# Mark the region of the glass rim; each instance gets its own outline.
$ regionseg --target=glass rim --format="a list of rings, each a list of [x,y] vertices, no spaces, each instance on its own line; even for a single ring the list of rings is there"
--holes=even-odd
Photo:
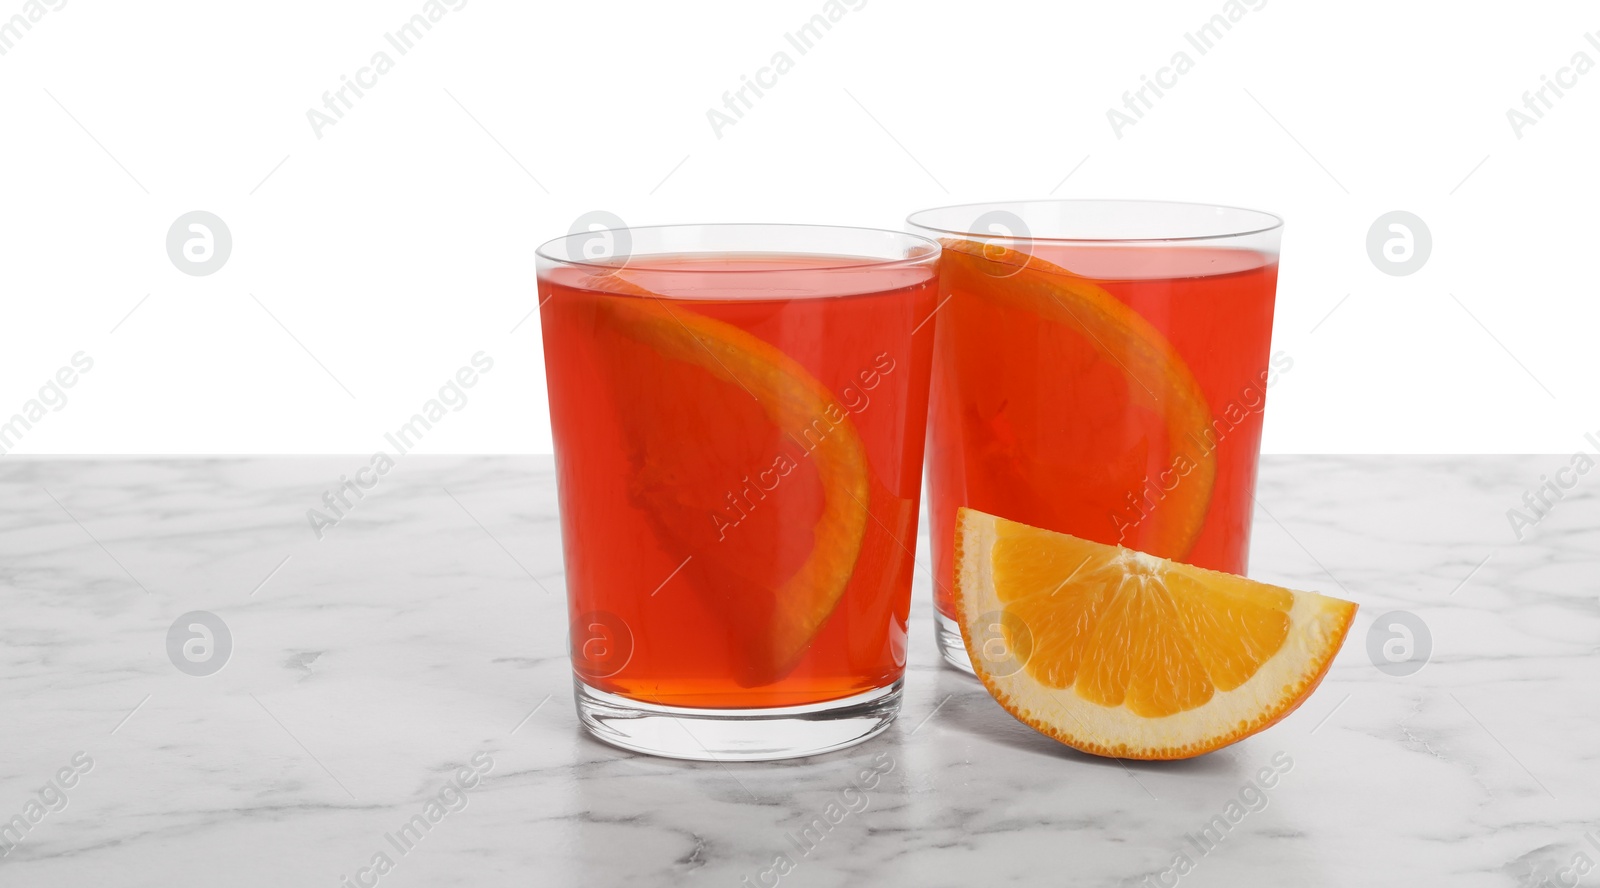
[[[630,251],[621,262],[569,258],[555,253],[552,247],[559,243],[590,238],[605,232],[624,232],[630,235],[643,232],[685,231],[695,229],[755,230],[804,229],[814,231],[851,232],[890,236],[924,248],[924,252],[897,257],[837,256],[842,263],[805,267],[807,272],[879,269],[924,264],[938,259],[943,247],[938,241],[917,233],[872,227],[811,223],[754,222],[725,222],[721,223],[680,223],[636,226],[573,232],[547,240],[535,249],[536,258],[561,265],[598,270],[609,274],[627,268],[657,273],[758,275],[782,272],[792,273],[793,269],[695,269],[662,267],[633,262],[641,256]],[[674,253],[643,254],[664,256],[727,255],[732,251],[691,249]],[[789,249],[779,248],[771,251],[762,251],[760,255],[817,255]],[[756,251],[741,251],[752,255]]]
[[[913,212],[906,217],[905,223],[920,230],[993,242],[1022,241],[1037,243],[1082,244],[1123,244],[1168,243],[1227,240],[1266,234],[1283,229],[1284,219],[1274,213],[1242,207],[1204,202],[1130,198],[1044,198],[1015,200],[987,201],[931,207]],[[1127,207],[1206,209],[1223,211],[1256,217],[1261,223],[1253,226],[1221,227],[1216,232],[1194,235],[1111,237],[1066,237],[1028,234],[1022,236],[1000,235],[967,229],[942,227],[917,220],[934,214],[966,209],[978,212],[983,208],[996,210],[1033,205],[1074,206],[1084,207],[1094,204]]]

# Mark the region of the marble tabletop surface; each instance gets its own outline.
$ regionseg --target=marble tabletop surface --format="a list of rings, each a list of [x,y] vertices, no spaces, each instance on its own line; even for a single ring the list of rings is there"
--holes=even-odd
[[[1524,498],[1572,457],[1277,457],[1263,460],[1252,563],[1254,577],[1353,598],[1363,610],[1320,692],[1282,724],[1220,752],[1182,763],[1126,763],[1082,756],[1015,723],[972,679],[935,662],[922,540],[904,713],[885,735],[853,749],[805,760],[760,764],[685,763],[627,754],[584,737],[573,714],[553,473],[548,458],[405,457],[318,539],[305,516],[339,480],[369,465],[366,457],[219,459],[5,459],[0,464],[0,882],[3,886],[904,885],[1600,885],[1600,630],[1600,475],[1581,477],[1536,513]],[[215,623],[210,647],[169,654],[169,627],[191,611]],[[431,828],[407,848],[391,839],[417,814],[432,815]],[[816,842],[800,834],[833,806],[835,816]],[[856,788],[864,767],[883,772],[872,788]]]

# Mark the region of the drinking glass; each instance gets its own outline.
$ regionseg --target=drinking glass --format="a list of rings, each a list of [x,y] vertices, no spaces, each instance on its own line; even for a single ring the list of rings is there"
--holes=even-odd
[[[961,505],[1040,527],[1229,573],[1245,573],[1266,390],[1293,362],[1270,348],[1282,221],[1267,213],[1226,207],[1152,201],[1044,200],[945,207],[915,213],[907,219],[911,230],[942,241],[944,251],[929,425],[928,472],[938,647],[947,662],[971,672],[951,601],[955,512]]]
[[[576,703],[581,722],[596,738],[621,747],[672,758],[755,760],[801,756],[849,746],[883,731],[898,713],[918,511],[937,291],[938,244],[908,233],[826,226],[730,224],[648,227],[577,233],[550,241],[538,249],[538,288],[560,501]]]

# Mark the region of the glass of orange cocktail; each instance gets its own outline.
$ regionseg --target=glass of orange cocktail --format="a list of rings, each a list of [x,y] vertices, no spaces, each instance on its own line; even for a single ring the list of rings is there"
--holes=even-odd
[[[941,241],[945,249],[928,440],[928,477],[939,648],[948,663],[972,671],[950,603],[956,508],[966,506],[1024,523],[1229,573],[1245,573],[1268,372],[1288,370],[1289,360],[1269,353],[1282,221],[1271,214],[1233,208],[1147,201],[1045,200],[948,207],[915,213],[908,220],[911,230]]]
[[[899,711],[937,295],[938,244],[912,234],[865,229],[793,225],[685,225],[572,234],[538,250],[540,309],[558,478],[576,700],[581,721],[594,736],[624,748],[680,758],[735,760],[783,758],[841,748],[881,732]]]

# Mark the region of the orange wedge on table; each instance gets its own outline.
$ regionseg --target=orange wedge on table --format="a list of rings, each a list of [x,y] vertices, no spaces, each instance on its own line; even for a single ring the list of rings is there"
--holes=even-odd
[[[632,482],[635,495],[657,520],[658,531],[670,548],[690,557],[686,573],[697,574],[719,599],[716,608],[730,618],[730,639],[745,650],[748,667],[738,676],[742,683],[760,686],[789,672],[841,599],[861,554],[871,498],[867,457],[857,430],[835,407],[835,395],[800,364],[769,343],[737,327],[668,300],[616,273],[593,277],[586,285],[631,297],[599,300],[600,316],[612,330],[651,349],[670,362],[697,368],[717,381],[711,396],[697,398],[673,391],[682,413],[675,427],[660,402],[639,404],[636,412],[650,417],[641,433],[703,437],[705,424],[696,420],[705,411],[740,410],[764,415],[771,428],[752,422],[751,442],[733,464],[765,469],[775,457],[773,441],[808,442],[807,472],[816,476],[805,492],[794,487],[807,482],[788,480],[783,505],[767,506],[761,517],[772,522],[772,510],[791,506],[814,517],[809,551],[792,552],[795,535],[779,526],[769,527],[768,546],[748,545],[761,530],[737,529],[745,545],[719,545],[715,528],[705,518],[712,511],[727,510],[728,458],[708,458],[703,466],[659,463],[644,442]],[[695,384],[695,379],[675,371],[658,380],[634,380],[629,388],[648,393]],[[773,564],[751,562],[764,559],[794,564],[792,573],[774,588],[751,576],[771,577]],[[819,420],[825,421],[826,434],[816,435]],[[727,446],[727,442],[707,442],[706,447]]]
[[[1216,476],[1215,451],[1195,447],[1192,442],[1203,441],[1213,419],[1207,401],[1187,364],[1158,329],[1094,281],[1032,255],[996,244],[960,239],[945,239],[941,270],[953,292],[1030,313],[1044,321],[1073,329],[1127,378],[1130,402],[1160,417],[1169,461],[1181,455],[1192,466],[1184,481],[1154,509],[1140,543],[1147,550],[1162,557],[1183,558],[1190,552],[1203,526]],[[1117,499],[1106,504],[1108,511],[1122,508],[1120,492],[1143,489],[1137,475],[1130,475],[1123,483],[1110,485],[1119,492]],[[1050,488],[1041,466],[1018,482]],[[1005,461],[1015,463],[1028,454],[1010,454]]]
[[[1006,711],[1035,729],[1083,752],[1133,759],[1180,759],[1212,751],[1269,727],[1299,706],[1319,684],[1344,641],[1357,605],[1311,592],[1299,592],[1025,525],[970,509],[961,509],[956,522],[954,601],[964,640],[978,677]]]

